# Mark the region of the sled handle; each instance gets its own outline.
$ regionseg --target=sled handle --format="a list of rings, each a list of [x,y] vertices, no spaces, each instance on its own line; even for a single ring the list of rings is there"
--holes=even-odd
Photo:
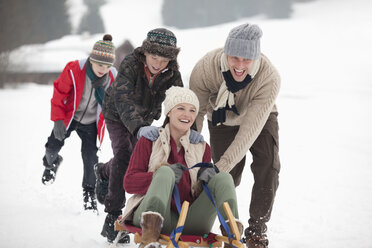
[[[176,229],[177,228],[184,225],[186,218],[189,206],[189,202],[188,201],[184,201],[182,205],[182,206],[178,221],[177,225]],[[174,248],[172,241],[169,241],[167,246],[165,247],[168,248]],[[175,237],[175,241],[177,242],[181,234],[182,233],[176,233]]]
[[[223,205],[223,207],[229,221],[229,225],[232,230],[232,232],[235,236],[236,241],[241,239],[241,235],[237,226],[237,224],[235,220],[235,218],[228,203],[229,202],[224,202]]]

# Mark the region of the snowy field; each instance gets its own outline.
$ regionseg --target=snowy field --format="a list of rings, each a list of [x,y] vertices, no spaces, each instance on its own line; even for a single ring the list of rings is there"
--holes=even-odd
[[[282,77],[282,86],[277,102],[279,110],[281,171],[279,188],[268,231],[271,248],[334,248],[349,247],[368,248],[372,247],[372,152],[371,110],[372,104],[372,83],[369,75],[372,53],[372,0],[321,0],[314,2],[295,5],[293,18],[289,20],[267,20],[262,17],[251,18],[206,28],[179,30],[169,27],[176,34],[181,51],[179,58],[180,69],[186,86],[195,62],[208,51],[223,45],[230,29],[244,22],[256,23],[263,29],[262,50],[277,67]],[[75,133],[68,139],[61,153],[64,159],[54,184],[48,187],[41,184],[43,146],[54,125],[49,119],[52,85],[43,86],[30,83],[0,90],[1,127],[0,132],[0,197],[0,248],[61,248],[65,247],[82,248],[100,248],[110,246],[99,234],[105,218],[102,205],[99,206],[100,216],[82,211],[82,163],[80,153],[80,140]],[[160,10],[161,0],[151,1],[111,1],[101,9],[107,32],[113,35],[115,43],[128,39],[136,46],[140,45],[148,30],[161,26]],[[53,69],[62,69],[67,61],[85,57],[96,40],[100,39],[102,35],[83,37],[71,35],[44,45],[22,47],[13,53],[13,59],[21,58],[29,68],[38,67]],[[241,221],[247,224],[252,180],[248,159],[243,177],[244,181],[237,189]],[[108,134],[99,155],[100,161],[106,162],[112,155]],[[204,129],[201,134],[209,141],[208,130]],[[32,56],[35,47],[39,56]],[[217,222],[213,231],[219,231]],[[142,13],[138,18],[134,13]],[[133,243],[129,247],[135,247]]]

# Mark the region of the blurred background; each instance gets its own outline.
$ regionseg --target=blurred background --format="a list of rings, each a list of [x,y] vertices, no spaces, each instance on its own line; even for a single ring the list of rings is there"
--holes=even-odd
[[[53,93],[52,82],[57,78],[67,62],[88,57],[95,42],[101,39],[106,32],[112,35],[118,63],[136,47],[141,45],[148,31],[157,27],[169,28],[177,36],[177,44],[181,49],[178,59],[184,84],[188,86],[189,77],[195,63],[207,52],[223,45],[230,29],[245,22],[258,24],[264,32],[260,48],[280,72],[282,84],[276,103],[279,109],[281,173],[280,184],[268,232],[271,248],[331,248],[348,247],[371,248],[372,208],[372,140],[370,108],[372,104],[372,86],[369,74],[372,54],[372,0],[316,0],[310,1],[286,0],[111,0],[0,0],[1,23],[0,28],[0,86],[0,138],[0,197],[0,247],[60,248],[64,247],[105,248],[105,240],[99,235],[105,215],[93,217],[81,214],[81,180],[82,172],[79,136],[74,133],[61,153],[65,162],[59,172],[59,179],[50,187],[46,187],[39,181],[43,171],[42,158],[45,151],[44,144],[53,126],[50,116],[50,99]],[[242,183],[238,188],[240,218],[246,223],[249,217],[249,201],[253,180],[249,166],[252,158],[248,155]],[[101,162],[107,162],[112,156],[110,140],[107,135],[98,156]],[[24,232],[19,223],[28,223],[33,227]],[[205,127],[202,131],[205,140],[209,141],[209,130]],[[159,127],[161,120],[152,124]],[[216,221],[215,230],[220,226]]]
[[[13,51],[22,46],[33,44],[41,44],[58,39],[68,35],[79,35],[84,37],[105,33],[105,26],[100,9],[108,2],[116,2],[114,0],[0,0],[0,14],[2,21],[0,28],[0,88],[5,83],[22,82],[50,83],[58,76],[60,68],[56,69],[40,65],[32,68],[28,67],[21,58],[11,60],[10,56]],[[290,18],[293,10],[293,4],[301,2],[309,2],[314,0],[236,0],[232,1],[226,0],[163,0],[161,6],[161,21],[164,26],[173,27],[177,29],[185,29],[211,26],[234,21],[244,18],[255,16],[266,19],[283,19]],[[128,40],[124,40],[117,44],[117,57],[122,58],[133,50],[133,44]],[[139,4],[152,2],[146,0]],[[116,67],[121,60],[117,59]],[[123,11],[123,15],[129,14]]]

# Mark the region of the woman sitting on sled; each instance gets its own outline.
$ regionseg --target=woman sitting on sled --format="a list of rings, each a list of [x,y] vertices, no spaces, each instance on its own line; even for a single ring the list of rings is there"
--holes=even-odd
[[[134,149],[124,180],[125,191],[133,195],[128,201],[122,217],[124,221],[132,221],[133,225],[142,229],[142,242],[140,247],[156,247],[160,233],[169,234],[175,229],[178,219],[178,212],[172,195],[175,182],[178,186],[181,202],[188,201],[190,205],[182,234],[189,235],[204,235],[210,232],[216,218],[216,209],[202,188],[202,180],[207,184],[215,200],[216,205],[225,220],[227,219],[222,207],[223,202],[228,202],[235,218],[239,218],[234,182],[230,174],[222,172],[218,173],[214,167],[187,169],[200,162],[211,163],[211,153],[209,145],[203,141],[197,144],[190,143],[189,139],[190,131],[199,110],[199,102],[197,96],[190,89],[174,86],[166,91],[166,97],[164,102],[166,118],[163,125],[159,130],[159,136],[157,140],[151,141],[143,137],[139,139]]]

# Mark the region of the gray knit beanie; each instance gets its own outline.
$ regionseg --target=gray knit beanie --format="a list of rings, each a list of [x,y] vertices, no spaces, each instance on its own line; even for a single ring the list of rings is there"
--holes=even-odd
[[[164,101],[164,114],[167,115],[171,109],[175,107],[177,105],[183,103],[188,103],[194,105],[196,109],[196,114],[198,113],[199,109],[199,102],[198,98],[194,92],[190,89],[182,87],[176,86],[171,86],[166,92],[166,97]]]
[[[257,25],[247,24],[243,24],[236,27],[231,30],[226,40],[224,49],[224,53],[230,56],[236,56],[254,60],[259,58],[261,52],[260,47],[260,39],[262,36],[262,31]]]

